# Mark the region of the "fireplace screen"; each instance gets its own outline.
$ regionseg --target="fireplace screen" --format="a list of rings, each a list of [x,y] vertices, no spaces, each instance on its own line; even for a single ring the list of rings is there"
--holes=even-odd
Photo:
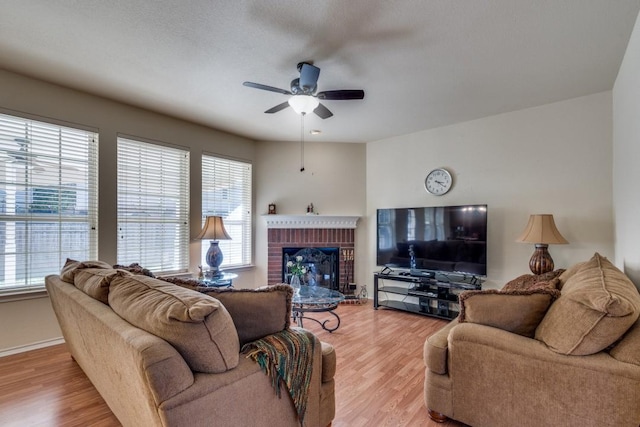
[[[339,248],[283,248],[283,252],[282,279],[285,284],[290,282],[290,274],[286,266],[289,261],[296,262],[296,257],[301,256],[302,258],[301,264],[306,267],[307,273],[300,278],[303,285],[315,286],[319,286],[334,290],[338,290],[339,286]]]

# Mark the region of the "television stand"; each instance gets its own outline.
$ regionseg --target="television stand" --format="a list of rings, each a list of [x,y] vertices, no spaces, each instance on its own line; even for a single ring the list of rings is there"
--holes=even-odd
[[[476,276],[464,276],[453,273],[432,272],[435,274],[414,275],[393,272],[388,274],[374,273],[374,282],[373,305],[376,310],[380,307],[385,307],[450,320],[458,316],[459,312],[458,294],[466,290],[480,290],[482,286],[481,280]]]

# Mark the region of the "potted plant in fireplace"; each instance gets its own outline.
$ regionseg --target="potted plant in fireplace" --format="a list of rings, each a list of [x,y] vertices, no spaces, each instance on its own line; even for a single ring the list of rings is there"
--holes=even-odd
[[[300,287],[301,283],[301,278],[307,271],[306,266],[302,265],[303,256],[296,256],[295,261],[287,261],[287,267],[290,274],[290,285],[295,288]]]

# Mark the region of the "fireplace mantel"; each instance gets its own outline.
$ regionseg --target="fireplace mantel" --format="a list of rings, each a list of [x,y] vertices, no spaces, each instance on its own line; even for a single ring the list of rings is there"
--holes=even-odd
[[[359,216],[316,215],[286,215],[273,214],[269,215],[263,215],[267,224],[267,229],[355,229]]]

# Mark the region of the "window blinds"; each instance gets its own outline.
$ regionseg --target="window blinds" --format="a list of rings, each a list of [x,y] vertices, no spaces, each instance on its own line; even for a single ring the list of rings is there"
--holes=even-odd
[[[189,263],[189,152],[181,149],[123,138],[119,136],[117,154],[118,229],[117,260],[119,264],[138,263],[158,274],[188,271]]]
[[[214,215],[223,217],[225,227],[232,240],[221,240],[219,244],[224,256],[222,267],[233,267],[250,265],[252,253],[252,222],[251,218],[252,182],[252,165],[248,163],[211,156],[203,155],[202,160],[202,224],[205,217]],[[205,256],[210,244],[208,241],[202,241],[202,265],[206,265]]]
[[[6,115],[0,113],[0,293],[16,293],[42,289],[46,275],[59,273],[67,258],[84,260],[97,258],[97,223],[98,219],[97,176],[98,135],[93,132]]]

